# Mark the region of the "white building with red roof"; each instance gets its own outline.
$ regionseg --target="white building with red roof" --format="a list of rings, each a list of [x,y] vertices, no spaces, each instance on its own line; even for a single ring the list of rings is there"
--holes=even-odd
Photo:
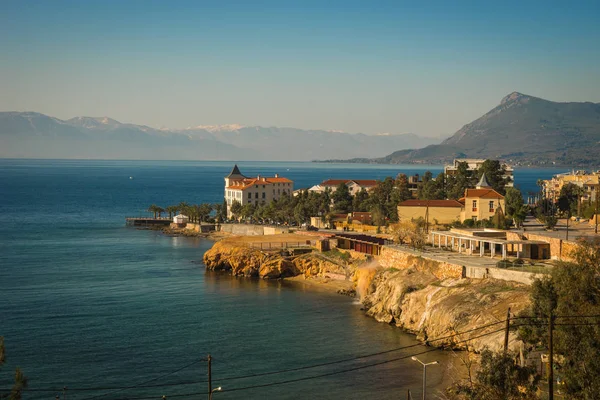
[[[229,175],[225,176],[225,199],[227,206],[227,214],[228,218],[232,216],[231,211],[232,204],[236,201],[242,205],[251,204],[257,205],[266,204],[278,199],[283,195],[291,195],[293,191],[293,181],[287,178],[281,177],[277,174],[273,177],[258,176],[254,177],[246,177],[240,171],[237,165],[235,165]]]
[[[354,195],[364,188],[365,190],[369,191],[376,187],[377,183],[377,180],[362,180],[340,179],[330,179],[324,181],[321,183],[310,188],[309,191],[320,192],[324,192],[328,189],[332,191],[332,192],[336,190],[340,183],[344,183],[348,188],[351,195]]]

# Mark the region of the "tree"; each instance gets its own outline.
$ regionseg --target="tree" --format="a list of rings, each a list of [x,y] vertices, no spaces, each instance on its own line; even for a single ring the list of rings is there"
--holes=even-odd
[[[426,223],[424,219],[420,217],[418,219],[411,221],[412,226],[409,230],[408,235],[408,240],[412,248],[416,250],[422,250],[425,245],[427,237],[425,231],[425,227]]]
[[[161,210],[163,209],[154,204],[151,204],[147,210],[147,211],[153,213],[154,217],[154,219],[156,219],[160,209]]]
[[[28,379],[23,373],[18,366],[15,370],[14,383],[9,395],[7,396],[9,400],[22,400],[22,392],[27,388],[28,384]],[[5,352],[4,337],[0,336],[0,367],[4,364],[6,359]],[[4,394],[0,392],[0,398],[4,398]]]
[[[508,188],[506,192],[505,199],[505,203],[506,215],[513,219],[516,227],[519,227],[525,219],[527,213],[527,209],[524,205],[523,197],[519,189],[513,188]]]
[[[174,214],[175,216],[178,210],[178,206],[174,205],[172,205],[167,207],[166,206],[166,210],[169,214],[169,217],[170,219],[173,218]]]
[[[395,189],[398,200],[399,203],[412,198],[412,195],[409,189],[408,178],[405,174],[402,173],[397,175],[395,183]]]
[[[482,175],[485,174],[488,182],[494,190],[503,195],[505,194],[506,190],[506,185],[511,182],[511,178],[505,176],[506,174],[506,167],[497,160],[485,160],[480,167],[477,172],[477,179],[481,178]]]
[[[421,184],[419,188],[418,195],[419,199],[428,200],[441,200],[446,198],[445,181],[445,175],[442,171],[435,179],[431,178],[431,174],[429,171],[425,173],[422,185]],[[424,178],[429,174],[429,180]]]
[[[342,213],[348,213],[352,211],[352,207],[353,199],[347,186],[343,181],[337,187],[332,196],[334,204],[335,211]]]
[[[568,183],[561,188],[558,201],[558,208],[569,217],[574,214],[579,214],[580,205],[580,201],[581,197],[584,193],[583,189],[580,187],[571,183]]]
[[[468,169],[468,162],[459,162],[457,167],[456,174],[446,177],[446,197],[450,199],[454,199],[456,200],[463,197],[466,189],[474,186],[476,182],[476,178],[472,171]]]
[[[230,211],[233,216],[234,220],[238,220],[241,215],[242,210],[242,206],[240,202],[236,200],[234,200],[231,205]]]
[[[391,226],[391,233],[394,241],[400,244],[404,244],[409,242],[417,236],[418,225],[413,221],[408,220],[404,220],[392,225]],[[417,237],[417,243],[419,240]]]
[[[456,395],[458,399],[481,400],[530,400],[539,399],[536,393],[539,378],[536,375],[534,369],[527,367],[521,367],[514,362],[516,355],[509,353],[494,353],[488,350],[484,350],[481,354],[480,366],[475,375],[474,381],[469,369],[469,377],[466,382],[462,382],[452,386],[449,390],[450,394]]]
[[[558,365],[566,394],[565,398],[579,400],[588,400],[597,399],[600,392],[600,360],[597,356],[600,352],[600,326],[597,318],[568,318],[564,316],[600,315],[600,243],[592,243],[580,241],[577,250],[570,254],[574,262],[560,262],[551,271],[551,275],[543,279],[534,281],[531,290],[531,307],[520,316],[530,317],[528,324],[519,328],[519,336],[526,342],[536,346],[548,346],[547,335],[549,317],[558,317],[554,333],[554,352],[561,356],[562,362]]]
[[[368,211],[369,203],[369,195],[365,188],[361,188],[361,190],[354,195],[352,206],[353,211],[364,212]]]

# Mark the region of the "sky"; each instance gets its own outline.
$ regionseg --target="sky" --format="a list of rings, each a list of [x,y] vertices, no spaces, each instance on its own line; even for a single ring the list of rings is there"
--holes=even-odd
[[[79,116],[108,116],[120,121],[158,127],[181,128],[200,125],[237,124],[334,130],[368,133],[413,133],[424,136],[446,137],[499,104],[503,97],[514,91],[555,101],[600,101],[600,1],[424,1],[301,1],[154,1],[150,0],[22,1],[0,1],[0,111],[35,111],[63,119]]]

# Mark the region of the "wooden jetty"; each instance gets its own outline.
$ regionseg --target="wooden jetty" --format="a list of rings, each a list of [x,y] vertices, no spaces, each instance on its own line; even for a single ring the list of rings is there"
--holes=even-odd
[[[126,217],[126,225],[129,226],[169,226],[173,219],[166,217],[157,218],[139,217]]]

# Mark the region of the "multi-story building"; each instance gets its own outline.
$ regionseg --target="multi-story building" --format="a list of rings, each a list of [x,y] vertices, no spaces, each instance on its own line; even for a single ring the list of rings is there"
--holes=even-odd
[[[467,163],[467,169],[470,171],[477,171],[486,160],[487,159],[473,159],[463,158],[461,159],[455,159],[452,165],[445,166],[444,171],[445,175],[454,175],[458,172],[459,163],[463,162]],[[506,187],[513,187],[514,183],[514,176],[513,178],[514,170],[512,167],[505,163],[501,164],[505,169],[506,173],[503,178],[510,178],[510,182],[506,183]]]
[[[464,197],[458,200],[419,200],[413,199],[404,201],[398,205],[398,215],[400,220],[410,220],[419,218],[423,218],[431,222],[435,221],[440,224],[447,224],[457,221],[463,222],[467,219],[478,220],[486,220],[494,216],[498,210],[505,212],[505,202],[503,196],[490,187],[484,174],[475,188],[466,188]]]
[[[475,221],[480,220],[486,220],[494,216],[498,210],[505,212],[505,207],[504,196],[494,190],[487,181],[485,174],[483,174],[475,189],[466,188],[464,197],[458,200],[465,205],[461,211],[461,221],[467,219],[471,219]]]
[[[361,180],[339,179],[330,179],[325,181],[308,189],[309,191],[320,192],[324,192],[328,189],[332,191],[332,192],[336,190],[339,184],[343,183],[347,186],[349,191],[351,195],[354,195],[364,188],[365,190],[369,191],[377,186],[377,180]]]
[[[242,205],[251,204],[258,205],[263,204],[267,204],[273,200],[277,200],[283,195],[291,195],[293,191],[293,181],[287,178],[281,177],[277,174],[273,177],[265,177],[259,175],[255,177],[247,177],[242,174],[236,164],[228,176],[225,177],[225,200],[227,204],[227,215],[229,219],[232,216],[231,209],[232,204],[236,201]]]
[[[600,189],[600,171],[589,173],[582,170],[567,173],[557,174],[551,179],[543,181],[543,189],[546,198],[556,201],[558,200],[562,187],[567,184],[573,184],[582,188],[584,193],[581,199],[582,202],[594,202],[598,197],[598,192]]]

